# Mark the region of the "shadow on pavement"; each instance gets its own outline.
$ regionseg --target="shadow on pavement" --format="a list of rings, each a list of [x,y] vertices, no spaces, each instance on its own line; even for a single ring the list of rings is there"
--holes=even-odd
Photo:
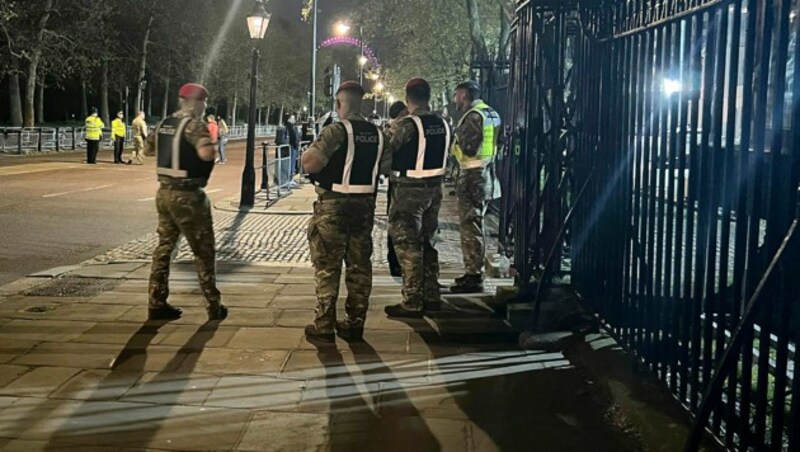
[[[189,383],[189,377],[196,365],[201,352],[209,341],[213,338],[219,327],[220,321],[208,322],[200,326],[188,340],[162,368],[156,375],[146,381],[140,379],[146,372],[147,348],[163,326],[169,323],[147,321],[131,338],[112,365],[112,371],[97,386],[93,394],[86,397],[84,402],[68,416],[51,437],[46,450],[64,450],[65,445],[105,446],[141,449],[155,447],[152,443],[167,421],[178,423],[198,423],[196,418],[203,409],[199,407],[189,407],[182,411],[176,408]],[[137,393],[156,398],[148,403],[136,403],[98,398],[94,396],[119,385],[119,379],[127,375],[137,377],[140,383],[127,390],[136,389]],[[192,436],[194,432],[184,431],[182,436]],[[174,442],[177,448],[182,438],[176,437]],[[173,426],[171,430],[179,430]]]

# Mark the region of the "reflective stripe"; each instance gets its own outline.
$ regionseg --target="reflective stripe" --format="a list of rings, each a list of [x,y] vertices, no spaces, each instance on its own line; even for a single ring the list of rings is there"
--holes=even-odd
[[[446,121],[442,120],[446,132],[445,137],[445,142],[442,168],[424,170],[425,155],[427,144],[427,140],[425,136],[424,129],[421,119],[417,116],[411,116],[412,121],[416,124],[419,137],[418,152],[415,170],[408,170],[405,174],[406,177],[420,179],[441,176],[446,173],[447,157],[449,152],[451,137],[451,133],[448,125]]]
[[[354,132],[352,124],[349,120],[342,120],[341,122],[345,128],[347,135],[347,153],[344,166],[342,180],[342,184],[332,184],[331,191],[339,193],[362,194],[374,194],[376,190],[376,182],[384,147],[383,138],[382,134],[378,130],[378,151],[372,174],[372,179],[373,183],[370,185],[350,185],[350,181],[352,174],[352,168],[355,156],[355,143]]]
[[[374,185],[348,185],[332,184],[332,191],[340,193],[359,194],[372,194],[376,191]]]

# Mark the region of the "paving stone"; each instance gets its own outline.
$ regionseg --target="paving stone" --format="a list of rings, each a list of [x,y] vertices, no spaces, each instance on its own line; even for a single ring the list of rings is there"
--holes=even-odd
[[[0,396],[0,410],[1,410],[8,407],[12,405],[19,400],[19,397],[5,396]]]
[[[118,372],[125,373],[173,371],[180,367],[190,354],[184,353],[180,353],[181,349],[177,347],[150,345],[145,350],[137,348],[127,350],[118,354],[114,361],[113,369]]]
[[[45,311],[44,313],[40,314],[40,318],[47,319],[72,320],[79,321],[108,322],[116,320],[133,308],[129,306],[119,306],[96,304],[78,304],[62,303],[54,309]]]
[[[85,298],[75,301],[81,303],[87,303],[99,305],[115,305],[138,306],[146,306],[148,299],[146,292],[121,292],[116,290],[114,291],[109,291],[92,298]]]
[[[303,295],[307,296],[311,295],[315,295],[316,292],[313,284],[288,284],[283,287],[279,292],[280,295]]]
[[[170,332],[168,333],[156,343],[161,345],[181,347],[186,351],[199,351],[206,347],[224,347],[236,333],[238,328],[231,326],[220,326],[212,331],[206,331],[202,328],[186,325],[174,325]]]
[[[270,307],[277,309],[286,309],[290,310],[295,309],[314,309],[317,304],[317,299],[315,295],[296,296],[276,295],[270,304]]]
[[[208,348],[199,353],[193,353],[181,367],[180,371],[186,373],[195,372],[221,374],[260,374],[277,375],[284,363],[288,352],[277,350],[237,350]]]
[[[17,365],[12,365],[4,364],[0,366],[0,387],[4,387],[12,382],[24,374],[31,370],[29,367]]]
[[[93,322],[50,320],[45,319],[37,320],[27,320],[17,319],[9,322],[2,326],[0,330],[0,343],[8,339],[6,338],[45,342],[49,341],[54,342],[66,342],[74,339],[87,331],[97,324]]]
[[[0,394],[5,395],[36,397],[45,397],[78,373],[78,369],[71,368],[49,367],[38,367],[21,376],[0,390]]]
[[[283,350],[292,350],[297,348],[304,336],[303,330],[298,328],[240,328],[235,335],[230,341],[227,346],[234,349],[260,349]]]
[[[263,308],[272,307],[271,302],[275,295],[269,293],[262,295],[246,295],[223,293],[223,301],[227,306],[235,308]]]
[[[236,308],[230,308],[228,318],[224,321],[224,325],[239,326],[264,327],[273,325],[280,311],[272,309]]]
[[[97,401],[82,402],[43,400],[28,398],[15,404],[13,413],[6,410],[0,412],[0,437],[15,432],[25,439],[49,440],[59,444],[63,443],[101,446],[179,450],[233,450],[250,416],[248,412],[240,410],[229,410],[204,407],[156,405],[136,403]]]
[[[26,354],[19,357],[13,361],[13,364],[39,366],[49,366],[90,369],[101,369],[108,368],[114,359],[122,349],[121,345],[113,344],[84,344],[47,342],[36,347]]]
[[[90,277],[99,278],[120,279],[140,268],[144,267],[147,264],[141,263],[108,263],[110,264],[85,266],[79,269],[68,272],[70,276]]]
[[[281,377],[307,380],[331,378],[342,375],[355,374],[371,374],[369,381],[379,382],[387,379],[394,380],[399,378],[418,379],[423,379],[427,377],[429,370],[429,365],[426,357],[419,355],[380,353],[360,353],[356,351],[322,351],[297,350],[292,353],[281,373]]]
[[[145,324],[122,322],[109,322],[98,324],[80,336],[71,341],[75,343],[104,344],[126,344],[130,347],[143,348],[150,344],[157,344],[161,341],[169,334],[176,330],[180,326],[172,324],[167,324],[159,327],[157,331],[151,331]]]
[[[26,353],[41,342],[30,340],[23,340],[7,337],[3,337],[0,341],[0,363],[7,363]],[[2,327],[0,327],[0,331],[2,331]]]
[[[104,370],[91,369],[82,371],[63,384],[62,386],[50,395],[50,398],[57,399],[86,400],[116,400],[123,396],[128,390],[140,377],[139,373],[133,374],[125,374]]]
[[[204,404],[208,406],[268,410],[295,411],[304,391],[304,382],[280,379],[264,376],[241,375],[237,376],[227,375],[221,377]]]
[[[257,412],[254,416],[246,430],[242,439],[236,449],[243,451],[264,451],[266,444],[274,451],[302,451],[325,450],[328,440],[331,420],[329,415],[313,413]]]
[[[420,417],[401,416],[379,417],[363,413],[334,414],[331,426],[331,449],[336,450],[425,451],[467,451],[472,449],[469,440],[469,424],[465,421],[441,419],[427,419]]]
[[[164,405],[202,405],[211,393],[212,389],[218,384],[219,376],[196,373],[191,374],[163,373],[147,372],[122,396],[122,401],[141,402]]]
[[[367,412],[372,413],[376,411],[380,384],[367,382],[361,375],[341,374],[333,377],[311,381],[303,394],[297,410],[304,412],[337,413],[360,412]]]
[[[443,385],[405,385],[394,382],[387,382],[381,385],[380,402],[380,414],[387,416],[422,416],[426,418],[435,418],[469,420],[469,415],[464,412],[457,400],[458,395],[463,393],[467,390],[463,384]]]
[[[275,324],[280,327],[303,327],[313,322],[314,316],[314,310],[281,310],[277,318]]]

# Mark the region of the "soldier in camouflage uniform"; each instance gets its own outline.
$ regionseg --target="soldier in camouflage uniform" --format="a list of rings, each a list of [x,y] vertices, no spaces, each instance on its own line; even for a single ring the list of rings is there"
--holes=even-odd
[[[186,84],[180,90],[180,110],[159,123],[154,133],[147,137],[145,153],[149,155],[156,154],[158,175],[160,185],[156,199],[159,243],[154,251],[149,287],[149,318],[166,320],[179,318],[183,310],[168,303],[169,290],[168,286],[171,257],[181,235],[185,236],[194,254],[199,281],[204,296],[209,320],[220,320],[227,317],[227,307],[221,303],[221,295],[216,286],[215,265],[215,241],[210,203],[203,189],[207,184],[216,158],[217,150],[202,119],[208,92],[202,85]]]
[[[430,111],[431,88],[425,80],[416,77],[406,84],[406,99],[409,115],[397,123],[396,131],[391,138],[392,168],[390,179],[393,189],[389,219],[389,231],[401,266],[403,279],[402,302],[385,308],[386,315],[393,317],[422,318],[424,311],[440,310],[441,302],[438,280],[439,274],[438,252],[433,245],[438,228],[438,216],[442,200],[442,184],[451,137],[449,125],[440,117]]]
[[[489,200],[500,198],[499,185],[495,175],[493,161],[497,151],[497,143],[501,123],[499,115],[479,98],[480,88],[476,82],[468,81],[457,85],[454,100],[463,115],[455,130],[456,139],[452,151],[460,167],[456,192],[460,222],[461,245],[466,273],[457,279],[450,290],[455,293],[474,293],[483,291],[485,251],[484,217]]]
[[[314,205],[314,213],[307,229],[311,259],[315,269],[317,304],[314,322],[305,328],[306,337],[310,341],[333,342],[335,333],[347,340],[361,340],[372,288],[372,240],[378,176],[382,164],[387,171],[389,154],[383,154],[384,140],[383,133],[360,114],[364,89],[356,82],[349,81],[342,84],[336,94],[337,113],[341,121],[325,127],[318,138],[302,156],[301,163],[315,185],[318,198]],[[345,281],[347,292],[345,318],[337,321],[336,308],[343,260],[346,266]]]

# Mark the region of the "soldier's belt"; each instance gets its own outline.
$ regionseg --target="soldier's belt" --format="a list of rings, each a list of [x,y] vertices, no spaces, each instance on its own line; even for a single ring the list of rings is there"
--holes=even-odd
[[[391,179],[392,184],[399,186],[416,187],[432,187],[441,186],[443,179],[440,175],[436,177],[421,179],[410,179],[406,178],[398,179]]]
[[[160,187],[165,189],[174,190],[193,191],[198,190],[203,188],[207,184],[200,182],[167,182],[161,181]]]
[[[324,201],[330,200],[353,199],[370,198],[374,198],[377,196],[374,194],[359,194],[357,193],[351,194],[328,191],[327,192],[318,194],[318,199]]]

